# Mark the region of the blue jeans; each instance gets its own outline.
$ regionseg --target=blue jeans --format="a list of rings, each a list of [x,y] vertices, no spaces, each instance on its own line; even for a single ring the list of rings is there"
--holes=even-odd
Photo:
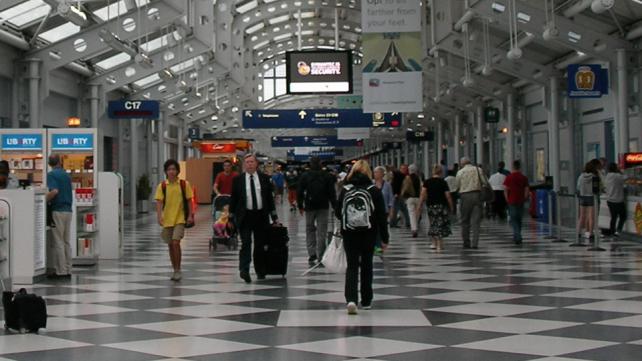
[[[396,197],[394,201],[394,207],[393,218],[390,225],[394,227],[398,226],[398,222],[399,212],[401,212],[403,216],[406,227],[410,227],[410,219],[407,207],[404,199],[400,197]]]
[[[508,207],[510,219],[510,223],[513,229],[513,241],[518,242],[522,241],[521,231],[522,227],[522,219],[524,211],[524,204],[518,204],[516,205],[509,205]]]

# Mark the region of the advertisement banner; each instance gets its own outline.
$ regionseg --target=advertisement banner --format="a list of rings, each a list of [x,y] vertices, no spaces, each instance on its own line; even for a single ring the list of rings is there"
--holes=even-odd
[[[361,0],[362,28],[362,33],[404,32],[420,31],[421,26],[421,12],[420,1],[416,0]]]
[[[200,146],[200,151],[205,154],[233,154],[236,152],[236,148],[235,144],[227,143],[223,144],[217,143],[201,143]]]
[[[608,94],[609,81],[608,78],[608,69],[602,69],[601,65],[597,64],[572,64],[567,66],[567,92],[569,98],[599,98],[603,95]]]
[[[405,72],[401,73],[363,73],[363,86],[364,108],[364,113],[385,112],[393,111],[398,112],[421,112],[423,108],[423,81],[421,72]]]
[[[335,136],[300,136],[284,137],[276,136],[271,139],[271,146],[274,148],[281,148],[285,147],[289,148],[296,147],[358,147],[363,145],[363,141],[359,139],[340,139]]]
[[[3,134],[1,144],[3,150],[42,150],[43,146],[42,138],[42,134]]]
[[[52,143],[51,146],[52,150],[94,150],[94,139],[93,134],[52,134],[51,139]]]
[[[109,101],[108,106],[108,117],[111,119],[158,119],[160,112],[160,105],[159,101],[151,100],[121,100],[117,101]]]
[[[243,110],[243,128],[250,129],[301,128],[367,128],[384,126],[385,127],[400,127],[402,114],[398,113],[381,113],[365,114],[361,109],[295,109],[285,110],[281,109],[273,110],[264,109],[260,110]]]

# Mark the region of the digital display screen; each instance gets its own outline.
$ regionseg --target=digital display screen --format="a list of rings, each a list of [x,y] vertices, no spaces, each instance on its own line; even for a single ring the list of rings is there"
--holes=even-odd
[[[348,51],[296,51],[286,53],[287,85],[287,90],[289,94],[339,93],[352,93],[352,64],[351,53]]]

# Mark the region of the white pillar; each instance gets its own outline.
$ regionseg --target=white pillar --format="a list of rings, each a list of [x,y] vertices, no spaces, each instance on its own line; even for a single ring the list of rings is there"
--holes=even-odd
[[[617,108],[615,125],[617,132],[616,147],[617,153],[625,153],[629,151],[629,123],[628,100],[628,86],[627,63],[627,55],[625,49],[616,49],[617,61]]]
[[[161,112],[159,118],[157,122],[157,163],[157,182],[159,183],[164,180],[164,174],[163,165],[166,159],[165,151],[165,147],[164,134],[165,130],[166,114],[165,112]]]
[[[454,118],[454,123],[455,121],[454,128],[454,161],[455,163],[459,163],[461,158],[461,146],[460,142],[461,138],[461,114],[457,113]]]
[[[559,152],[560,148],[559,139],[559,120],[560,112],[558,79],[553,75],[549,80],[550,94],[549,117],[548,121],[549,161],[548,167],[549,169],[549,173],[553,178],[553,190],[557,192],[560,190],[560,157]]]
[[[430,151],[429,153],[430,146],[430,142],[426,141],[424,142],[423,143],[423,165],[424,175],[426,178],[430,177],[431,173],[430,168]]]
[[[184,122],[181,118],[178,121],[178,130],[177,134],[178,140],[178,148],[177,161],[180,162],[184,160]]]
[[[410,164],[410,159],[409,155],[410,151],[409,148],[409,144],[408,142],[404,142],[402,143],[402,147],[404,154],[404,161],[406,164]]]
[[[420,147],[419,143],[408,143],[412,156],[411,155],[412,161],[413,165],[414,163],[419,169],[420,165],[418,163],[418,157],[419,147]]]
[[[493,168],[498,162],[496,158],[496,145],[495,143],[497,131],[496,123],[489,123],[488,125],[489,149],[488,159],[489,169],[493,169]],[[499,157],[501,158],[503,156],[503,155]],[[499,159],[502,160],[504,159]]]
[[[507,111],[508,133],[506,133],[506,146],[505,161],[510,168],[512,163],[515,159],[515,142],[514,133],[516,124],[515,119],[514,98],[514,94],[510,93],[506,96],[507,107]]]
[[[484,165],[485,160],[484,155],[484,129],[483,108],[480,104],[477,108],[476,123],[477,126],[476,131],[477,142],[476,144],[477,154],[476,159],[476,163],[480,165]]]
[[[97,84],[89,84],[89,105],[90,111],[89,115],[90,120],[91,128],[99,128],[98,124],[99,110],[99,102],[100,98]]]
[[[42,123],[40,119],[40,99],[39,86],[41,77],[40,76],[40,59],[31,58],[27,59],[28,63],[28,82],[29,100],[28,105],[30,124],[30,128],[42,128]]]
[[[473,155],[473,150],[475,131],[474,133],[475,125],[475,112],[470,110],[466,124],[465,131],[465,145],[464,147],[465,151],[465,155],[473,162],[475,161],[475,157]]]
[[[131,158],[130,161],[131,165],[130,172],[130,207],[131,215],[134,216],[137,214],[136,184],[137,184],[139,171],[139,164],[138,166],[139,158],[138,130],[139,120],[135,119],[131,121],[131,129],[130,136],[131,150],[130,154]]]
[[[436,142],[437,144],[436,149],[435,162],[438,163],[443,159],[443,149],[442,147],[444,143],[444,130],[443,123],[441,119],[437,118],[437,133]]]
[[[398,149],[396,150],[397,158],[397,162],[396,167],[399,168],[401,166],[402,162],[402,149]]]

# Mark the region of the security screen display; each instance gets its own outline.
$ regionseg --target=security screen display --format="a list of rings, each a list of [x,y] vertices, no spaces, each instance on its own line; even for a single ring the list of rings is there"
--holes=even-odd
[[[352,93],[352,64],[350,51],[296,51],[286,53],[287,83],[288,94],[341,93]]]

